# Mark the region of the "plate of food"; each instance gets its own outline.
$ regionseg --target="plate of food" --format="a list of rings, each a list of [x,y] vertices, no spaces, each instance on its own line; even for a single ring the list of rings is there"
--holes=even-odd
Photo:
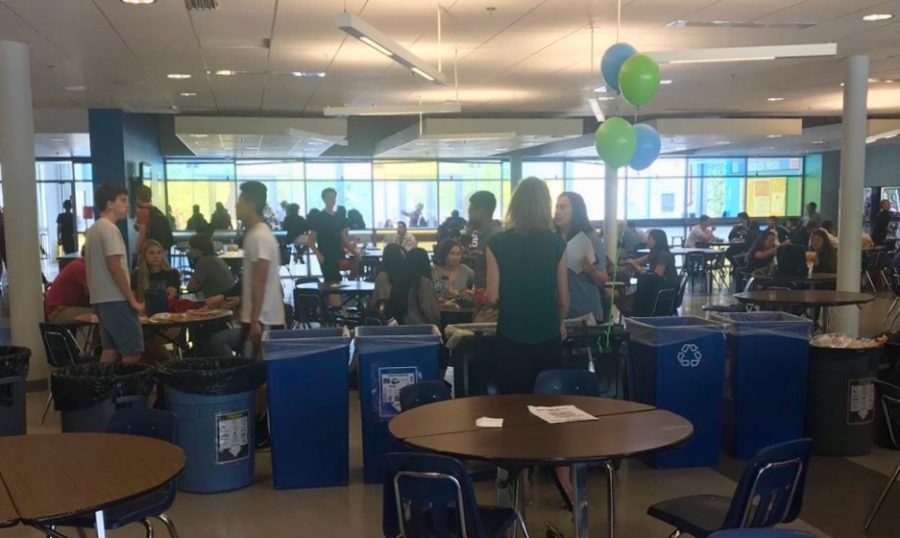
[[[166,323],[170,322],[175,319],[174,314],[167,312],[163,312],[152,315],[148,318],[151,323]]]
[[[194,309],[187,312],[187,316],[198,318],[213,318],[222,316],[231,313],[227,310],[223,309]]]

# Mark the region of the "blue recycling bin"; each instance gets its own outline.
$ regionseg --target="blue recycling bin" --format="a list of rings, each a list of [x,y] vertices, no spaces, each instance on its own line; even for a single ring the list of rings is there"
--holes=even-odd
[[[364,475],[365,483],[382,483],[384,472],[384,453],[403,450],[402,444],[388,433],[388,421],[400,412],[399,393],[403,387],[420,381],[438,379],[441,334],[437,327],[430,325],[408,325],[404,326],[366,326],[355,328],[355,346],[358,360],[359,392],[361,411]]]
[[[269,422],[274,488],[279,489],[346,486],[349,479],[348,373],[350,334],[345,328],[269,331],[263,344],[266,368]]]
[[[803,437],[809,354],[809,340],[812,329],[812,321],[782,312],[749,312],[717,315],[711,319],[727,324],[726,363],[724,393],[724,424],[723,447],[736,458],[750,458],[764,447]]]
[[[680,415],[692,423],[694,430],[692,438],[680,447],[647,456],[646,461],[655,468],[679,468],[717,465],[721,442],[725,344],[724,325],[696,317],[678,317],[626,318],[626,325],[631,335],[629,373],[633,379],[634,399]]]

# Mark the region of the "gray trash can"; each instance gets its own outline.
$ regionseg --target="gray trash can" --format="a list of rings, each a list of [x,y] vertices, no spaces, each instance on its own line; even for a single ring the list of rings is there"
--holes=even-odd
[[[26,393],[25,386],[29,368],[30,350],[24,347],[8,346],[0,346],[0,436],[13,435],[24,435],[26,431]]]
[[[817,454],[836,456],[856,456],[870,453],[874,439],[874,428],[875,382],[882,348],[840,348],[818,347],[815,342],[810,346],[809,377],[807,385],[806,434],[814,440],[814,449]]]

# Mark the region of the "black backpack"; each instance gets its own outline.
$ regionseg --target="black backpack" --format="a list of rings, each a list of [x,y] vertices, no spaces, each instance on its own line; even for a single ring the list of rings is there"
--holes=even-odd
[[[156,240],[161,244],[165,253],[168,253],[174,243],[174,240],[170,223],[166,216],[155,206],[151,206],[150,210],[149,227],[147,234],[147,238]]]

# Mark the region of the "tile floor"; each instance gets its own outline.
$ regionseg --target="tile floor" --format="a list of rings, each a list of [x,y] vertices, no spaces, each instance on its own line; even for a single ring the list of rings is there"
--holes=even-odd
[[[257,455],[257,483],[243,490],[215,495],[196,495],[180,493],[170,513],[183,538],[280,536],[293,537],[381,537],[381,486],[362,485],[358,403],[356,393],[351,393],[351,485],[344,488],[275,491],[271,484],[270,456],[266,451]],[[868,534],[863,533],[862,526],[868,511],[900,456],[900,452],[876,448],[870,455],[856,458],[815,457],[810,471],[806,500],[800,521],[790,526],[837,538],[883,538],[900,536],[900,487],[888,499],[873,530]],[[645,515],[646,507],[656,501],[680,495],[702,493],[731,494],[742,469],[742,463],[723,456],[718,467],[659,471],[653,470],[636,461],[625,461],[619,475],[618,534],[621,538],[668,536],[670,528]],[[552,523],[570,537],[573,529],[568,513],[562,509],[548,472],[541,472],[535,480],[532,504],[526,508],[532,537],[543,537],[546,523]],[[596,470],[589,477],[591,536],[605,536],[605,476]],[[59,431],[59,414],[52,410],[45,425],[38,425],[39,415],[46,397],[45,391],[28,395],[29,433]],[[884,295],[862,309],[862,328],[865,335],[878,333],[891,299]],[[700,306],[709,302],[730,302],[727,295],[709,296],[695,295],[687,301],[685,312],[700,314]],[[37,537],[39,533],[20,527],[0,530],[0,538]],[[492,482],[480,482],[476,486],[480,501],[490,503],[493,499]],[[136,526],[109,533],[117,537],[143,537],[142,528]],[[164,529],[158,529],[157,536],[165,536]]]

